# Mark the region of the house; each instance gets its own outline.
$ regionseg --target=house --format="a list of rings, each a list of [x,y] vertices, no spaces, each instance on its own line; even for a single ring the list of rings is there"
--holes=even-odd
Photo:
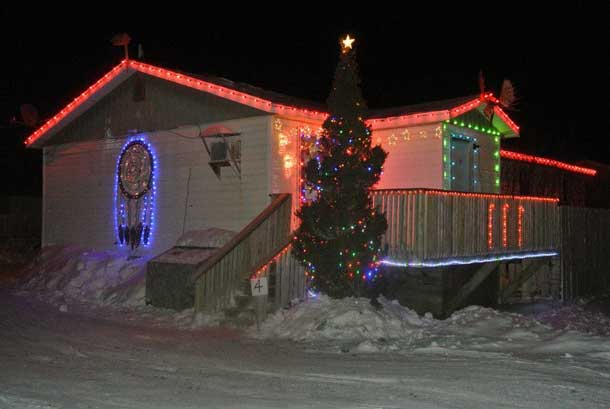
[[[43,212],[42,245],[73,243],[96,249],[120,248],[126,253],[149,258],[170,250],[183,233],[213,227],[238,233],[208,258],[202,258],[177,283],[170,272],[151,280],[150,293],[165,291],[168,285],[180,287],[189,303],[199,309],[215,310],[231,304],[233,295],[248,277],[258,274],[272,274],[277,305],[284,305],[293,297],[305,295],[305,273],[290,253],[290,234],[298,224],[293,212],[310,196],[300,180],[300,165],[316,153],[316,141],[326,114],[323,106],[215,77],[187,74],[125,59],[25,140],[27,147],[43,149]],[[388,268],[416,271],[418,285],[426,287],[422,274],[435,283],[435,294],[416,307],[434,311],[439,315],[460,305],[504,261],[527,259],[546,260],[559,254],[557,198],[501,195],[501,140],[520,136],[518,127],[501,108],[491,93],[432,103],[371,111],[368,120],[375,138],[389,153],[381,180],[372,195],[387,216],[389,227],[384,239]],[[454,293],[446,295],[449,276],[462,277],[449,287]],[[427,271],[440,266],[448,268],[438,276]],[[467,271],[461,275],[449,271],[456,266]]]

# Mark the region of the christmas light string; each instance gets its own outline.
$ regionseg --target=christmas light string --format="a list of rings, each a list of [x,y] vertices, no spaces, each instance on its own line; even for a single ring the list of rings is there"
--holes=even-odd
[[[494,203],[490,203],[488,207],[488,249],[492,250],[494,246],[493,239],[493,224],[494,219],[495,205]]]
[[[118,155],[115,174],[113,215],[114,225],[114,233],[116,236],[116,242],[119,247],[127,246],[120,237],[119,232],[119,227],[125,228],[127,224],[125,219],[126,213],[124,202],[120,200],[120,176],[120,165],[122,157],[126,150],[135,144],[139,144],[143,145],[151,158],[151,177],[149,185],[149,189],[144,192],[143,207],[139,219],[143,222],[149,218],[150,224],[144,227],[140,233],[139,242],[145,247],[151,246],[155,222],[155,209],[157,192],[158,164],[156,153],[152,146],[146,139],[144,135],[136,135],[127,139]]]
[[[504,203],[502,207],[502,244],[504,248],[508,248],[508,214],[510,206],[508,203]]]
[[[518,247],[522,249],[523,239],[523,217],[525,210],[525,209],[521,204],[518,208],[518,229],[517,227],[518,235]]]
[[[496,255],[467,258],[460,258],[433,260],[421,261],[399,261],[388,259],[383,259],[380,263],[387,266],[400,267],[441,267],[457,265],[465,265],[481,263],[497,262],[533,258],[558,256],[558,251],[538,251],[540,252],[518,253],[500,255]]]
[[[555,160],[525,154],[506,150],[501,150],[500,155],[502,158],[512,160],[532,163],[556,168],[574,173],[578,173],[590,176],[596,176],[597,170],[569,164]]]
[[[123,60],[116,66],[82,93],[28,137],[24,142],[27,145],[31,145],[62,120],[79,107],[95,93],[107,85],[120,74],[129,70],[143,73],[212,94],[268,112],[311,119],[322,122],[326,119],[329,113],[292,106],[277,103],[226,87],[222,86],[187,75],[134,60]],[[399,116],[367,119],[365,123],[376,129],[390,123],[394,126],[405,125],[414,125],[435,122],[447,121],[475,108],[487,101],[497,101],[490,92],[459,106],[448,110],[426,112]],[[519,128],[504,112],[499,106],[495,106],[496,113],[518,134]]]

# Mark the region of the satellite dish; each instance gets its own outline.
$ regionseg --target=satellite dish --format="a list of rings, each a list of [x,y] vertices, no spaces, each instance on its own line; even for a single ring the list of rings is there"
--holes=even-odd
[[[501,105],[505,107],[506,109],[510,109],[515,110],[515,107],[518,100],[514,86],[510,80],[505,79],[503,82],[499,98]]]
[[[39,118],[38,112],[35,106],[28,104],[22,104],[20,107],[20,111],[23,122],[27,127],[33,128],[37,126]]]

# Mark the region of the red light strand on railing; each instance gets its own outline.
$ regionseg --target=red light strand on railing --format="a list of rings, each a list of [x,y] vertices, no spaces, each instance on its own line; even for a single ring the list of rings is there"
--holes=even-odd
[[[508,247],[508,212],[510,207],[508,203],[505,203],[502,208],[502,244],[504,248]]]
[[[253,274],[251,278],[259,278],[262,274],[272,263],[276,262],[284,255],[289,251],[291,250],[292,244],[293,243],[290,243],[287,245],[278,252],[274,257],[261,267]]]
[[[506,150],[501,150],[500,153],[501,157],[506,159],[527,162],[546,166],[555,167],[566,171],[583,174],[591,176],[596,176],[597,170],[569,164],[555,160],[520,153]]]
[[[518,237],[518,247],[522,249],[523,241],[523,215],[525,211],[525,209],[521,204],[518,208],[518,225],[517,229]]]
[[[559,198],[545,197],[525,196],[521,196],[498,194],[477,193],[471,192],[446,191],[442,190],[425,189],[381,189],[377,190],[371,190],[373,195],[379,194],[402,195],[416,195],[420,194],[431,195],[449,196],[478,198],[491,199],[511,199],[527,201],[555,202],[555,203],[559,202]]]
[[[488,207],[488,249],[493,249],[493,222],[495,209],[495,205],[494,203],[490,203]]]

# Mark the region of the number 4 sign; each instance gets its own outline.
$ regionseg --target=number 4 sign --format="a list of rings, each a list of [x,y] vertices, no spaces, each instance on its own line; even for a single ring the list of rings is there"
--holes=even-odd
[[[255,278],[250,280],[251,284],[251,290],[252,296],[259,296],[268,295],[267,277],[262,277],[260,278]]]

